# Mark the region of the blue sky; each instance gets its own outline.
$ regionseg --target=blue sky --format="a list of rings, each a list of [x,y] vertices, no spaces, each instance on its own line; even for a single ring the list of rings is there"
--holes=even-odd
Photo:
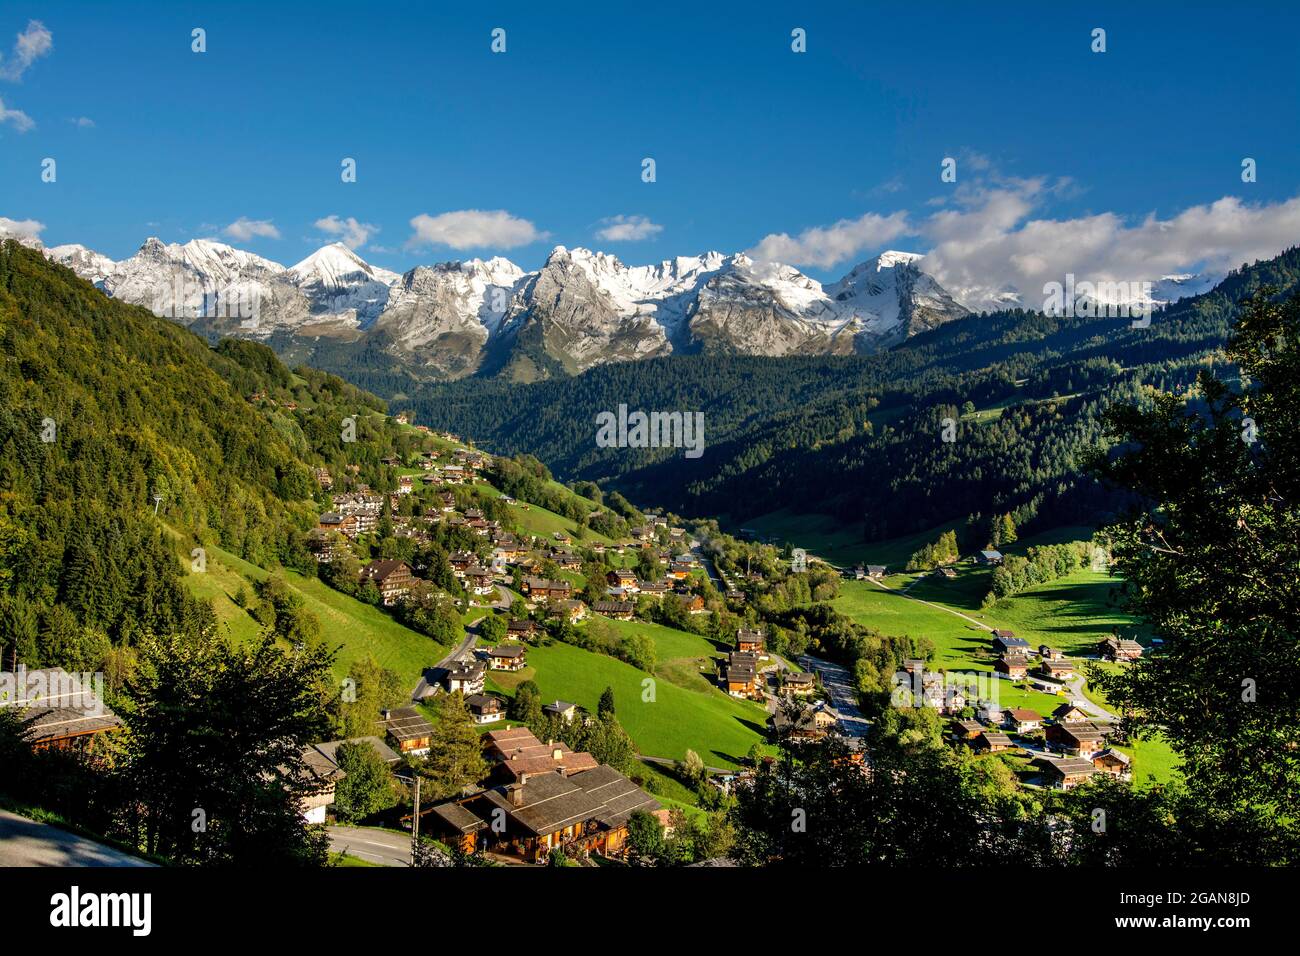
[[[1279,244],[1295,226],[1300,192],[1300,76],[1294,56],[1300,13],[1281,3],[1248,16],[1190,4],[1054,4],[992,14],[973,4],[617,4],[493,4],[490,11],[433,3],[77,3],[43,0],[0,7],[0,217],[33,224],[47,245],[76,241],[121,259],[154,233],[169,242],[210,235],[289,264],[338,235],[315,225],[331,215],[375,228],[351,232],[365,258],[394,270],[443,259],[501,254],[535,268],[554,244],[602,248],[633,264],[712,250],[770,249],[819,278],[834,277],[883,248],[939,250],[948,273],[980,271],[1036,248],[1027,221],[1077,222],[1101,231],[1089,256],[1116,245],[1160,268],[1223,262]],[[25,63],[13,43],[35,19],[49,32],[50,48]],[[645,217],[630,242],[597,238],[615,217]],[[940,182],[940,162],[957,157],[958,183]],[[494,219],[438,218],[465,210],[504,211]],[[357,159],[357,183],[339,181],[343,157]],[[190,52],[193,27],[207,30],[207,53]],[[438,243],[411,242],[420,215]],[[807,30],[807,53],[791,52],[791,29]],[[1258,182],[1241,182],[1242,158],[1257,160]],[[1092,28],[1107,30],[1105,54],[1090,51]],[[57,182],[39,179],[44,157],[57,159]],[[506,53],[489,51],[494,27],[506,29]],[[971,255],[968,244],[990,229],[998,240]],[[1163,223],[1176,223],[1177,249],[1162,247]],[[642,158],[655,158],[657,182],[641,182]],[[1061,228],[1046,244],[1074,256]],[[1203,223],[1209,252],[1194,248]]]

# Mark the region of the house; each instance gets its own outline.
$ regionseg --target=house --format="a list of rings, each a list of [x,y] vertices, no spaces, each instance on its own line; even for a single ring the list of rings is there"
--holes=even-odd
[[[984,550],[979,553],[978,561],[983,564],[992,566],[999,565],[1003,562],[1003,556],[998,550]]]
[[[675,580],[684,580],[690,577],[693,566],[679,563],[673,563],[669,568],[668,575]]]
[[[697,615],[707,613],[707,608],[704,599],[701,595],[695,594],[683,600],[683,606],[688,614]]]
[[[763,631],[743,628],[738,628],[737,637],[737,650],[741,652],[750,652],[762,655],[765,648],[765,635]]]
[[[358,520],[356,514],[343,515],[332,511],[321,515],[318,521],[318,529],[325,532],[337,531],[348,537],[354,537],[359,533]]]
[[[479,820],[504,819],[502,828],[483,828],[475,831],[493,851],[535,863],[544,863],[554,848],[621,858],[626,852],[628,819],[637,809],[652,813],[661,809],[660,803],[622,774],[605,764],[577,773],[547,772],[521,775],[517,782],[495,786],[458,804]]]
[[[1039,658],[1043,661],[1058,661],[1064,659],[1064,653],[1045,644],[1041,644],[1038,649]]]
[[[1027,640],[1020,638],[1016,638],[1012,632],[1003,630],[995,630],[991,642],[994,653],[1003,654],[1014,652],[1027,657],[1029,653],[1029,644]]]
[[[1042,660],[1037,671],[1044,676],[1054,680],[1061,681],[1067,680],[1073,677],[1075,671],[1073,663],[1062,660]]]
[[[1113,636],[1109,636],[1099,641],[1097,648],[1099,655],[1104,659],[1112,661],[1129,661],[1141,658],[1144,649],[1138,642]]]
[[[464,700],[476,724],[486,724],[496,722],[504,718],[505,714],[505,707],[500,698],[491,695],[481,694],[473,694]]]
[[[616,569],[610,571],[606,576],[607,582],[614,587],[620,587],[627,591],[635,591],[637,588],[637,579],[635,573],[629,569]]]
[[[338,751],[343,744],[348,743],[368,746],[375,751],[382,761],[391,767],[401,763],[401,757],[377,736],[368,736],[345,740],[337,740],[311,745],[301,750],[302,766],[301,772],[312,791],[300,799],[300,811],[305,821],[310,824],[322,824],[326,822],[326,809],[335,802],[336,786],[346,775],[339,762]]]
[[[463,574],[466,585],[475,595],[485,596],[495,593],[496,587],[491,572],[481,567],[471,567]]]
[[[669,592],[670,588],[668,584],[664,582],[651,582],[638,580],[633,589],[628,593],[640,593],[652,598],[661,598]]]
[[[1058,706],[1052,713],[1052,718],[1058,722],[1073,722],[1086,720],[1088,715],[1084,711],[1074,704],[1066,703]]]
[[[721,684],[730,696],[741,698],[752,698],[762,695],[758,683],[757,664],[758,658],[754,652],[731,652],[722,667]]]
[[[619,620],[629,620],[634,616],[635,607],[631,602],[621,601],[595,601],[592,606],[592,610],[597,614]]]
[[[338,557],[342,550],[339,544],[340,539],[335,535],[322,531],[318,528],[310,531],[307,537],[306,546],[312,552],[318,564],[330,564]]]
[[[876,565],[868,565],[866,568],[866,578],[874,580],[879,580],[885,578],[887,569],[886,566]]]
[[[1106,746],[1106,731],[1090,721],[1076,721],[1065,723],[1058,723],[1050,725],[1046,728],[1045,735],[1048,742],[1071,756],[1089,757]]]
[[[315,469],[314,476],[317,482],[323,490],[330,490],[333,484],[333,480],[331,474],[328,469],[323,467]]]
[[[1026,676],[1028,669],[1028,659],[1023,656],[1015,654],[1004,654],[994,663],[995,671],[1005,675],[1012,680],[1020,680]]]
[[[593,769],[600,764],[590,753],[573,750],[560,741],[541,742],[526,726],[487,732],[484,736],[484,755],[491,765],[489,779],[495,783],[512,783],[527,775],[549,772],[558,772],[566,775]]]
[[[1036,711],[1020,708],[1012,708],[1005,711],[1005,722],[1007,727],[1018,734],[1024,734],[1032,732],[1041,728],[1043,719]]]
[[[1098,772],[1110,774],[1122,780],[1127,780],[1131,778],[1131,758],[1122,752],[1108,747],[1093,754],[1091,758],[1092,764]]]
[[[971,740],[983,733],[984,729],[978,722],[972,719],[955,720],[952,727],[953,736],[960,740]]]
[[[583,601],[575,599],[552,601],[547,615],[567,620],[571,623],[577,623],[589,617],[589,610]]]
[[[411,568],[403,561],[392,559],[379,559],[371,562],[361,569],[360,580],[363,584],[367,582],[373,583],[381,594],[384,605],[389,606],[393,605],[410,593],[414,578]]]
[[[853,576],[855,580],[863,580],[866,576],[866,570],[864,566],[858,564],[853,571]]]
[[[1015,748],[1015,746],[1009,737],[1002,733],[987,731],[983,731],[972,740],[968,742],[974,752],[979,753],[995,753]]]
[[[544,705],[542,709],[545,714],[557,717],[563,720],[567,723],[571,722],[577,713],[577,709],[575,704],[565,701],[557,699],[551,703]]]
[[[312,746],[306,746],[301,752],[301,765],[291,772],[286,766],[280,769],[310,789],[299,799],[299,810],[304,820],[309,824],[324,824],[326,820],[326,809],[335,802],[336,786],[346,775],[336,763],[326,758]]]
[[[428,753],[434,728],[413,706],[382,711],[382,721],[387,737],[394,742],[400,754],[421,755]]]
[[[463,661],[454,663],[447,671],[444,678],[449,693],[460,692],[466,696],[483,693],[484,687],[485,665],[479,661]]]
[[[1086,782],[1097,771],[1091,761],[1082,758],[1062,759],[1040,758],[1035,762],[1045,771],[1044,775],[1049,785],[1056,789],[1067,790]]]
[[[421,825],[449,844],[458,847],[463,853],[470,854],[477,850],[478,834],[489,826],[486,822],[456,802],[449,802],[436,805],[421,813]]]
[[[777,737],[788,735],[793,742],[802,742],[818,740],[825,736],[838,725],[839,717],[833,710],[823,702],[815,705],[805,707],[792,719],[784,709],[779,709],[768,719]]]
[[[525,619],[523,620],[510,620],[507,626],[507,638],[518,640],[528,640],[534,637],[540,629],[540,626],[532,620]]]
[[[809,672],[786,673],[783,683],[783,687],[788,693],[798,695],[805,695],[813,693],[816,688],[816,679],[814,674]]]
[[[570,596],[572,587],[570,583],[564,580],[554,581],[532,576],[523,578],[522,588],[531,600],[535,601],[567,600]]]
[[[934,575],[948,579],[954,579],[957,577],[957,573],[955,569],[949,566],[941,566],[934,569]]]
[[[14,672],[0,672],[0,707],[21,708],[26,725],[25,739],[33,750],[56,749],[72,749],[94,752],[99,735],[120,729],[122,722],[102,700],[102,676],[91,684],[59,667],[31,670],[20,665]]]
[[[413,478],[410,476],[403,476],[398,479],[398,495],[408,495],[412,493],[413,489]]]
[[[526,665],[526,648],[519,644],[503,644],[488,651],[488,662],[490,670],[511,671],[522,670]]]

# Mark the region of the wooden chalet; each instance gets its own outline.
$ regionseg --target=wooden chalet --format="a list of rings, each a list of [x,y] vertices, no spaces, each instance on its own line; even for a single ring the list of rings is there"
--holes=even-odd
[[[490,669],[502,671],[518,671],[526,667],[526,648],[519,644],[504,644],[489,650],[487,659]]]
[[[30,670],[19,665],[14,672],[0,672],[0,707],[12,707],[21,711],[25,727],[24,738],[33,750],[54,749],[74,749],[94,752],[99,735],[121,729],[122,722],[88,683],[59,667]]]
[[[1126,754],[1116,749],[1108,747],[1095,753],[1091,757],[1092,764],[1099,773],[1106,773],[1123,780],[1131,779],[1131,758]]]
[[[505,706],[501,699],[493,695],[481,694],[473,694],[465,699],[465,703],[475,723],[480,725],[497,722],[505,718]]]
[[[414,576],[410,567],[403,561],[392,559],[380,559],[369,563],[361,569],[360,576],[361,583],[372,582],[381,594],[384,605],[391,606],[409,594],[414,581]]]
[[[1106,731],[1091,721],[1056,723],[1048,726],[1045,732],[1047,742],[1058,747],[1071,756],[1089,757],[1106,746]]]
[[[434,729],[431,723],[412,706],[383,711],[382,720],[386,736],[391,740],[400,754],[421,755],[429,752],[431,739]]]
[[[749,652],[762,655],[765,649],[765,635],[763,631],[743,628],[739,628],[737,634],[737,650],[742,653]]]
[[[571,597],[572,586],[568,581],[560,580],[556,581],[532,576],[523,578],[522,588],[525,594],[534,602],[538,601],[567,600]]]
[[[630,620],[634,615],[636,605],[626,601],[595,601],[592,606],[594,613],[617,620]]]
[[[1112,661],[1130,661],[1141,657],[1143,653],[1143,648],[1138,642],[1128,639],[1122,639],[1113,636],[1109,636],[1098,642],[1097,649],[1100,656],[1104,659]]]
[[[1079,758],[1062,759],[1040,758],[1036,762],[1043,770],[1048,785],[1056,789],[1067,790],[1086,782],[1096,773],[1096,769],[1090,760]]]
[[[576,773],[549,772],[522,775],[517,782],[497,786],[458,803],[480,820],[494,819],[497,810],[504,812],[504,832],[498,833],[489,827],[474,830],[492,851],[516,857],[531,863],[544,863],[553,849],[560,848],[581,854],[595,853],[619,859],[626,854],[627,821],[637,809],[654,814],[662,805],[621,773],[604,764]],[[471,822],[461,818],[462,829]]]

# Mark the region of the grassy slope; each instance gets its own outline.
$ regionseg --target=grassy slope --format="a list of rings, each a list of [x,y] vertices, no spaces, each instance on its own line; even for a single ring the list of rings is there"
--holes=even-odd
[[[352,661],[371,653],[382,666],[393,669],[414,686],[424,669],[442,658],[448,649],[400,624],[385,612],[333,590],[317,579],[305,577],[294,572],[284,572],[283,576],[290,588],[304,600],[306,606],[320,621],[323,636],[329,645],[340,649],[334,670],[344,676]],[[185,581],[195,595],[212,601],[218,618],[236,640],[251,640],[260,633],[260,626],[232,600],[242,584],[249,595],[253,594],[251,582],[268,578],[268,572],[214,546],[207,546],[207,571],[187,575]]]

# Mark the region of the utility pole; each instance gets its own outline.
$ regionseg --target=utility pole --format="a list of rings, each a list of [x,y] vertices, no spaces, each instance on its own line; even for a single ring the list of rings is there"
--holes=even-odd
[[[415,868],[417,857],[417,850],[419,835],[420,797],[421,781],[421,777],[417,771],[415,779],[414,813],[412,821],[412,849],[411,866]]]

